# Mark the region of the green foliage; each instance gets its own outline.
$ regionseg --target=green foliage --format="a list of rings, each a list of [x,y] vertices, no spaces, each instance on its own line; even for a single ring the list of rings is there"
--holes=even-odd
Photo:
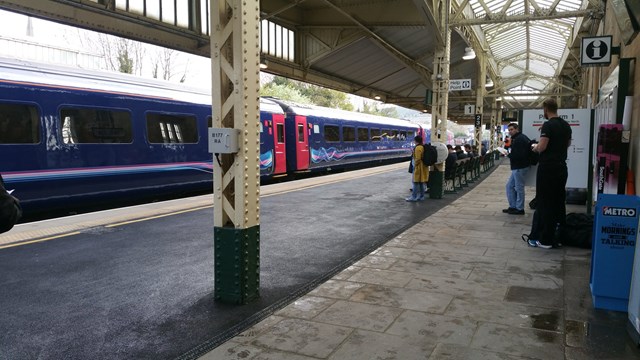
[[[385,107],[380,109],[376,103],[364,102],[362,111],[361,112],[369,114],[395,118],[398,118],[398,110],[394,107]]]
[[[454,133],[454,137],[467,137],[469,134],[466,132],[461,132],[457,131],[455,132]]]
[[[118,71],[122,73],[132,74],[134,69],[134,60],[130,56],[128,47],[125,42],[120,42],[118,45],[117,62],[118,60]]]
[[[311,100],[304,96],[296,89],[292,87],[288,86],[284,84],[279,84],[272,82],[260,88],[260,96],[270,96],[278,98],[284,100],[292,101],[297,103],[308,104],[312,104]]]
[[[273,96],[282,99],[300,103],[304,103],[333,108],[337,108],[352,111],[354,106],[349,102],[347,94],[318,86],[304,83],[279,76],[275,76],[273,80],[261,88],[260,94],[263,96]]]

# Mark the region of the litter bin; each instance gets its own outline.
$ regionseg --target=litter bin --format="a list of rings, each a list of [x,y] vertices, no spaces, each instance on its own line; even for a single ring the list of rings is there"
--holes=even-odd
[[[640,209],[640,198],[633,196],[605,194],[599,194],[595,212],[594,230],[590,283],[594,307],[604,309],[627,312],[628,308],[632,271],[638,228],[638,213]]]
[[[429,176],[429,198],[434,199],[440,199],[443,197],[444,189],[444,172],[438,169],[442,167],[442,164],[437,164],[433,166],[433,170],[430,171]]]

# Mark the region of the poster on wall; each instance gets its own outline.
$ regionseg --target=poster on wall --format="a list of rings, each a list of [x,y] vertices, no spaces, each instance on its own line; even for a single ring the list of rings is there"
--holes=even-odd
[[[623,128],[622,124],[604,124],[599,126],[596,145],[596,179],[595,186],[598,194],[618,194],[618,186],[620,179],[623,174],[620,174],[622,147],[622,132]]]
[[[562,118],[571,126],[572,134],[571,144],[567,152],[567,156],[568,178],[566,188],[586,189],[588,185],[589,167],[589,147],[591,116],[591,111],[588,109],[558,109],[558,116]],[[543,109],[538,110],[524,110],[522,118],[522,132],[532,140],[539,140],[540,129],[546,120],[543,115]],[[535,182],[537,166],[533,166],[527,174],[525,181],[526,186],[535,186]]]

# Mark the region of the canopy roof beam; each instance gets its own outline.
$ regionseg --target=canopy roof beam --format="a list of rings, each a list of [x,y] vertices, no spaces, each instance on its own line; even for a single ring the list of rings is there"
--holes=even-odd
[[[460,20],[450,23],[449,26],[454,27],[488,24],[493,24],[515,22],[520,22],[555,19],[570,18],[599,15],[604,16],[604,9],[587,9],[585,10],[566,11],[549,14],[540,13],[517,15],[509,15],[511,16],[493,13],[481,18]]]

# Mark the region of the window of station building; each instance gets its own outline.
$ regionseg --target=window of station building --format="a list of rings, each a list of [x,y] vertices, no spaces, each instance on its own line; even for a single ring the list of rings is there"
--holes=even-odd
[[[278,123],[277,125],[276,123],[276,128],[277,142],[281,144],[285,142],[285,137],[284,124],[280,123]]]
[[[355,127],[345,126],[342,127],[343,135],[343,141],[346,142],[355,142],[356,138],[355,133]]]
[[[298,124],[297,126],[298,132],[297,142],[302,143],[304,142],[304,134],[305,128],[304,124]]]
[[[191,115],[157,114],[159,113],[146,113],[147,135],[148,143],[198,143],[197,121],[195,116]]]
[[[132,143],[132,123],[130,111],[110,109],[80,108],[62,108],[60,111],[60,122],[59,127],[62,140],[64,144],[74,144],[91,143],[95,144],[108,143]]]
[[[381,141],[381,136],[380,129],[376,129],[372,128],[371,130],[370,128],[371,137],[371,141]]]
[[[190,21],[189,18],[189,9],[190,3],[186,1],[145,0],[116,0],[115,5],[117,9],[151,18],[166,23],[185,28],[189,28]],[[209,1],[200,1],[200,10],[203,15],[201,27],[204,33],[208,33],[208,15]],[[97,2],[96,0],[91,1]]]
[[[359,128],[361,127],[357,128],[358,140],[358,141],[363,142],[368,142],[369,140],[369,133],[368,128]]]
[[[340,137],[339,126],[331,125],[325,125],[324,128],[324,140],[327,142],[338,142],[340,141]]]
[[[35,144],[40,142],[40,137],[39,114],[38,110],[35,106],[23,104],[8,104],[0,103],[0,144]]]
[[[261,20],[261,52],[273,56],[292,62],[294,61],[295,49],[295,44],[294,31],[280,25],[274,23],[268,20]]]

